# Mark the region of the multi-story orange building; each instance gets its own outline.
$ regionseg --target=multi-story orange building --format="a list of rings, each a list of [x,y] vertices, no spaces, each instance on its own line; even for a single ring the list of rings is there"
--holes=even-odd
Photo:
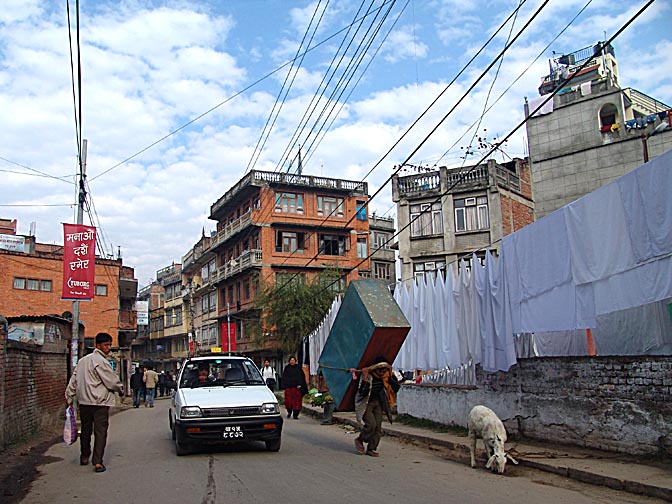
[[[0,242],[0,314],[9,317],[71,314],[73,301],[61,299],[63,275],[63,246],[37,243],[35,237],[16,235],[16,221],[0,220],[0,226],[6,247]],[[93,346],[93,339],[98,332],[106,332],[112,335],[114,345],[123,348],[128,348],[137,331],[134,306],[137,290],[137,282],[132,268],[123,265],[121,259],[106,259],[96,256],[95,275],[95,297],[90,301],[80,301],[80,321],[84,324],[86,346]]]
[[[331,266],[342,272],[342,287],[348,281],[358,278],[360,269],[369,271],[369,223],[367,216],[368,187],[367,183],[306,175],[251,171],[211,206],[210,219],[217,220],[217,231],[209,237],[205,237],[182,258],[182,267],[186,313],[193,314],[187,322],[195,340],[203,346],[212,345],[214,334],[218,343],[226,347],[229,333],[229,319],[238,351],[249,353],[266,353],[269,348],[257,348],[248,327],[260,318],[254,300],[260,282],[273,284],[296,276],[314,276]]]

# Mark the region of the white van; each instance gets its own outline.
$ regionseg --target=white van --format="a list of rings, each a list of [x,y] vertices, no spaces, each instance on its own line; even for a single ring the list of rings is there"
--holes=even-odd
[[[187,454],[195,445],[210,444],[223,444],[244,441],[264,441],[268,451],[280,451],[283,420],[276,395],[266,385],[258,368],[250,358],[238,356],[212,355],[187,359],[180,369],[175,392],[172,398],[169,413],[169,421],[178,456]]]

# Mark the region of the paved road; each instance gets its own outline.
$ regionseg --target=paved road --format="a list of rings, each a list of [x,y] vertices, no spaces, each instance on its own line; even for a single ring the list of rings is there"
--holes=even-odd
[[[322,426],[310,417],[285,421],[282,449],[277,453],[266,452],[263,443],[247,443],[232,449],[206,449],[185,457],[176,457],[167,422],[168,400],[158,400],[155,408],[129,409],[112,416],[105,461],[107,473],[95,474],[91,466],[81,467],[78,463],[78,446],[55,445],[46,453],[56,461],[40,468],[40,474],[23,503],[127,503],[152,504],[156,503],[247,504],[277,502],[333,504],[365,502],[369,504],[490,502],[520,504],[526,502],[563,503],[582,503],[657,502],[650,499],[576,483],[551,475],[517,467],[507,467],[507,474],[502,476],[445,460],[435,453],[385,438],[379,447],[382,455],[379,459],[356,454],[353,447],[354,434],[340,425]]]

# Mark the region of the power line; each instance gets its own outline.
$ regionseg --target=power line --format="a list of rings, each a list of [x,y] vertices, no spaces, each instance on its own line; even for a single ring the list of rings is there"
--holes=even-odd
[[[594,0],[589,0],[554,38],[548,43],[528,65],[511,83],[483,113],[480,118],[473,122],[457,140],[434,162],[433,166],[436,167],[441,160],[445,158],[448,154],[480,120],[484,115],[488,113],[515,84],[523,77],[532,66],[550,47],[577,19]]]
[[[374,199],[401,169],[410,159],[435,132],[439,127],[452,113],[487,73],[527,28],[543,9],[550,0],[545,0],[537,9],[532,16],[525,24],[512,40],[507,44],[458,100],[456,104],[452,107],[425,137],[407,158],[401,163],[397,169],[366,202],[364,208],[368,208],[370,202]],[[365,179],[382,161],[420,119],[436,104],[438,100],[447,90],[450,85],[465,71],[467,67],[487,45],[516,12],[520,9],[524,2],[521,2],[500,27],[487,41],[476,54],[449,84],[441,91],[437,97],[413,124],[409,128],[395,144],[376,164],[366,175]],[[342,230],[346,230],[348,226],[356,216],[356,215],[348,220]],[[310,259],[306,266],[318,258],[319,254],[319,247],[318,253]],[[318,227],[322,227],[326,221],[326,217],[323,223]],[[285,264],[288,258],[282,263]],[[287,283],[292,280],[290,278]]]
[[[281,101],[280,100],[290,75],[294,69],[294,63],[298,58],[307,36],[319,9],[321,4],[321,0],[319,0],[316,6],[308,26],[300,43],[295,56],[285,78],[272,109],[267,119],[244,173],[253,168],[258,160],[279,114],[284,104],[288,94],[302,65],[305,54],[301,59],[295,71],[291,81]],[[315,25],[313,32],[307,45],[309,47],[316,32],[320,24],[328,6],[328,1],[323,10],[319,20]],[[264,137],[268,126],[268,134]],[[274,117],[276,106],[278,110]]]
[[[351,38],[348,32],[341,42],[332,59],[328,68],[323,77],[322,81],[318,87],[318,91],[322,88],[319,94],[314,95],[295,131],[289,141],[287,146],[278,161],[275,171],[282,171],[282,166],[288,159],[291,152],[296,146],[300,142],[299,138],[305,130],[318,107],[321,100],[324,96],[332,80],[336,74],[361,28],[366,16],[363,16]],[[327,100],[327,104],[323,107],[322,112],[315,121],[309,131],[306,139],[301,143],[305,144],[319,122],[330,101],[336,93],[340,87],[347,70],[351,65],[354,58],[362,44],[360,43],[343,73],[331,92],[330,96]],[[367,31],[367,35],[370,30],[382,9],[376,9],[374,17]],[[347,39],[347,45],[340,56],[338,62],[334,67],[334,63]],[[366,15],[370,13],[374,0],[372,0]],[[394,0],[389,4],[388,13],[396,1]],[[355,19],[363,6],[364,2],[361,3],[360,8],[355,15]],[[325,84],[326,76],[331,74]],[[306,116],[310,109],[310,115]],[[324,82],[324,88],[321,87]]]
[[[392,151],[410,132],[438,101],[453,84],[498,34],[509,21],[520,9],[526,0],[523,0],[518,6],[502,23],[499,27],[464,66],[422,113],[406,130],[398,140],[394,144],[367,173],[362,180],[362,183],[373,172]],[[482,74],[472,87],[473,88],[508,48],[510,45],[509,43],[500,54]],[[370,201],[381,192],[384,187],[392,178],[396,172],[395,172],[384,182],[376,193],[369,199],[364,208],[368,208]],[[323,228],[328,219],[333,215],[334,209],[323,220],[318,226],[317,230]],[[521,34],[543,7],[543,4],[523,28],[516,38]],[[288,260],[294,256],[294,251],[280,264],[281,268]],[[319,255],[319,243],[318,245],[318,253],[314,257],[310,259],[306,266],[314,261]],[[347,226],[352,222],[352,217],[345,225],[341,230],[347,230]],[[459,99],[458,104],[463,100],[471,89]],[[318,231],[312,231],[309,235],[316,235]],[[452,110],[442,119],[442,123],[452,111]],[[287,283],[292,281],[294,276],[287,281]],[[423,143],[430,137],[428,136],[423,141]],[[421,147],[419,146],[411,156]],[[269,207],[269,215],[272,210]],[[349,196],[354,193],[350,191]],[[397,172],[401,169],[402,164]],[[408,3],[404,6],[404,10]]]
[[[16,171],[4,170],[0,169],[0,172],[12,173],[19,174],[27,176],[36,176],[50,178],[60,181],[69,183],[74,185],[74,183],[68,180],[65,180],[66,177],[71,177],[71,175],[67,175],[59,177],[46,173],[22,164],[17,162],[15,162],[3,157],[0,157],[0,161],[1,160],[36,173],[25,173]]]
[[[151,144],[95,176],[90,178],[91,182],[115,169],[131,160],[172,136],[186,128],[247,91],[266,79],[270,77],[292,63],[297,58],[294,58],[271,71],[234,94],[191,120],[160,138]],[[347,29],[348,25],[305,51],[299,57],[311,52],[320,47]],[[395,0],[386,0],[383,6],[390,2]]]
[[[510,131],[502,141],[506,141],[532,117],[550,100],[562,89],[569,83],[591,62],[592,58],[587,58],[582,64],[575,69],[573,74],[570,75],[557,85],[555,89],[532,111],[528,111],[528,115]],[[635,14],[608,40],[593,47],[593,57],[596,56],[607,47],[649,7],[655,0],[648,0],[648,2]],[[463,181],[465,177],[473,171],[495,151],[497,147],[493,146],[477,163],[468,170],[460,174],[449,187],[434,200],[432,204],[440,202],[442,198],[448,195],[454,187]],[[382,245],[373,252],[356,264],[353,269],[358,267],[371,257],[376,252],[396,237],[404,230],[408,228],[431,208],[431,204],[426,209],[420,212],[414,219],[410,219],[408,224],[399,230],[389,239]],[[325,291],[337,282],[333,282],[324,288]]]

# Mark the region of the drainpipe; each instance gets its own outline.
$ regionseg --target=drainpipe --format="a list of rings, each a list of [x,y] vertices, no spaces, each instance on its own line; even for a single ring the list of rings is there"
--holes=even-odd
[[[642,132],[641,137],[642,141],[643,157],[645,163],[649,161],[648,144],[648,136]]]

